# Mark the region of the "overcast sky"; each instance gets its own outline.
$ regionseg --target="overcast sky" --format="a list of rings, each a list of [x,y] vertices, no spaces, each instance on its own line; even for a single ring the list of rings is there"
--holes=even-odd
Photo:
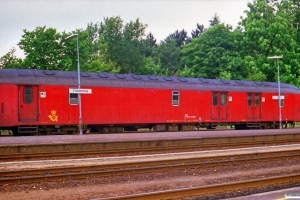
[[[14,47],[17,49],[16,56],[23,57],[23,52],[19,49],[17,44],[22,39],[23,30],[32,31],[39,26],[44,26],[54,28],[61,32],[65,31],[70,32],[76,29],[85,29],[88,23],[92,22],[94,23],[103,21],[104,17],[120,16],[125,22],[135,21],[138,17],[141,23],[148,25],[146,33],[151,32],[157,40],[159,42],[175,31],[185,29],[190,36],[190,31],[195,29],[197,23],[202,24],[207,28],[210,20],[216,13],[220,18],[221,22],[232,25],[235,28],[240,20],[240,16],[244,16],[244,12],[247,8],[247,3],[253,0],[0,0],[0,58]]]

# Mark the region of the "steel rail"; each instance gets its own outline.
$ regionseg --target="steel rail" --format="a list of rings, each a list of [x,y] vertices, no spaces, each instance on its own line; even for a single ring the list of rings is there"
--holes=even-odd
[[[293,182],[300,182],[300,174],[292,174],[290,175],[280,176],[258,179],[242,181],[223,184],[216,184],[212,185],[195,187],[170,190],[139,194],[119,196],[115,197],[97,198],[97,200],[117,200],[121,199],[128,200],[133,200],[137,199],[141,200],[145,200],[152,199],[150,200],[163,199],[182,198],[187,197],[206,196],[215,194],[226,193],[230,192],[260,188],[265,187],[272,185],[287,184]]]
[[[203,144],[199,145],[183,146],[179,146],[157,147],[148,147],[128,149],[120,149],[108,150],[102,149],[89,151],[89,150],[78,151],[74,151],[48,152],[40,152],[32,154],[23,153],[11,154],[0,154],[0,163],[9,160],[15,160],[13,161],[22,160],[39,159],[43,158],[47,159],[52,158],[56,158],[76,156],[85,156],[89,155],[102,156],[116,154],[126,154],[128,153],[133,154],[137,152],[145,154],[155,153],[159,151],[164,151],[162,152],[171,151],[190,151],[193,149],[197,149],[202,148],[200,149],[211,148],[220,148],[218,147],[227,148],[225,147],[231,148],[237,146],[245,146],[274,144],[278,145],[287,143],[287,142],[291,143],[300,141],[300,139],[293,139],[288,141],[284,140],[268,141],[241,142],[239,143],[233,142],[227,143],[223,143],[221,147],[220,144]]]
[[[272,152],[273,156],[269,153],[253,153],[245,155],[234,155],[235,159],[232,159],[232,155],[220,156],[215,156],[209,157],[214,160],[200,161],[204,158],[168,160],[158,161],[145,161],[129,163],[123,163],[107,165],[99,165],[71,167],[64,167],[40,169],[25,170],[19,171],[0,171],[0,177],[7,177],[5,178],[0,178],[0,185],[7,184],[14,184],[29,183],[60,180],[67,180],[108,176],[116,176],[132,174],[137,174],[158,172],[176,170],[184,170],[188,169],[208,167],[223,166],[249,163],[250,162],[274,161],[278,160],[294,158],[295,157],[300,158],[300,150],[296,151],[286,151],[292,154],[288,155],[279,155],[278,152]],[[259,154],[266,157],[249,158],[248,156],[258,155]],[[22,176],[20,177],[14,177],[16,176]]]

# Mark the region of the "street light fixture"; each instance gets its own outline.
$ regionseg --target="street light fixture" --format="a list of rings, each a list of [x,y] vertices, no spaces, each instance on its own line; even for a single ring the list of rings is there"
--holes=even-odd
[[[281,100],[280,85],[280,77],[279,64],[278,59],[284,58],[282,56],[278,56],[274,55],[276,56],[268,57],[268,59],[275,59],[277,60],[278,76],[278,99],[279,113],[279,117],[280,129],[282,129],[282,123],[281,108]]]
[[[75,38],[77,39],[77,48],[78,64],[78,89],[80,90],[81,83],[80,82],[80,70],[79,53],[78,38],[78,34],[74,34],[72,35],[71,35],[65,38],[65,40],[69,40]],[[81,97],[80,93],[78,93],[78,97],[79,113],[79,125],[80,135],[83,135],[82,124],[82,116],[81,101]]]

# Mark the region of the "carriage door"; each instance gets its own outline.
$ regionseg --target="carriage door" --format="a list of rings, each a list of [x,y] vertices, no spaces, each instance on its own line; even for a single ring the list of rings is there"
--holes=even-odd
[[[261,94],[249,93],[247,95],[247,118],[250,119],[260,119],[261,117]]]
[[[19,121],[38,121],[38,103],[37,86],[19,86]]]
[[[212,95],[212,119],[227,119],[227,93],[223,92],[213,92]]]

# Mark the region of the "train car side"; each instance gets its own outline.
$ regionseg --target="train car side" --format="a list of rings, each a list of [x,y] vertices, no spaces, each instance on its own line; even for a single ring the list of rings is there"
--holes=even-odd
[[[9,84],[0,84],[1,97],[0,104],[0,120],[1,126],[5,126],[8,127],[16,125],[15,122],[19,121],[18,120],[18,87],[17,85]]]
[[[247,81],[232,81],[196,78],[165,77],[124,74],[117,75],[104,73],[86,73],[81,73],[82,89],[89,89],[92,94],[81,94],[82,118],[85,131],[98,131],[104,133],[112,132],[135,131],[140,128],[145,128],[158,131],[180,131],[195,130],[200,127],[211,129],[221,124],[239,129],[252,128],[279,128],[278,88],[276,83],[262,83]],[[77,72],[15,69],[0,70],[0,90],[3,95],[0,100],[1,109],[0,116],[0,129],[10,129],[16,134],[73,134],[78,131],[79,115],[78,94],[70,92],[77,87]],[[285,125],[300,121],[300,91],[294,86],[282,83],[282,105],[281,109],[282,117],[282,123]]]

